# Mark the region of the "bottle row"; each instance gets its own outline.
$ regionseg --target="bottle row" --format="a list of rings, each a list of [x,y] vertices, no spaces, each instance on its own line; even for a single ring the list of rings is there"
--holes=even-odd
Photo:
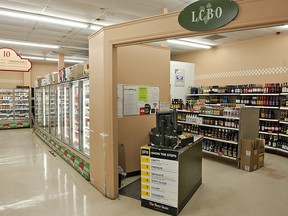
[[[235,117],[239,117],[240,113],[240,108],[232,107],[233,106],[229,107],[216,106],[218,107],[204,106],[206,107],[201,107],[200,112],[200,114],[211,115],[220,116]]]
[[[225,119],[206,118],[205,117],[202,121],[202,123],[208,125],[212,125],[224,127],[237,128],[239,128],[239,120]]]
[[[242,104],[256,106],[273,106],[277,107],[280,106],[280,101],[279,96],[252,96],[254,97],[246,96],[240,96],[242,97],[237,97],[236,102],[238,104]]]
[[[185,121],[190,123],[201,124],[202,124],[202,118],[200,117],[198,117],[198,115],[190,113],[184,113],[178,112],[177,116],[177,120],[180,121]]]
[[[285,121],[287,121],[288,123],[288,111],[281,111],[280,114],[280,120]]]
[[[183,132],[185,132],[195,134],[199,134],[199,125],[194,125],[180,124],[182,127]]]
[[[214,138],[223,140],[230,141],[238,142],[238,138],[239,136],[238,131],[235,131],[227,129],[222,129],[206,127],[200,127],[199,130],[199,134],[204,136]]]
[[[268,135],[264,134],[260,134],[260,138],[265,140],[265,145],[267,146],[281,149],[286,150],[288,151],[288,138],[286,137],[281,137],[279,140],[277,136]]]
[[[210,86],[192,87],[188,88],[188,93],[191,94],[223,94],[227,93],[232,94],[239,94],[243,93],[245,94],[252,93],[250,94],[261,93],[287,93],[288,91],[288,84],[287,82],[285,83],[267,83],[263,85],[261,84],[257,84],[237,85],[217,86]]]
[[[273,133],[279,133],[281,130],[281,128],[279,124],[277,123],[279,122],[269,122],[261,121],[259,125],[259,131]]]
[[[216,153],[220,155],[223,155],[229,157],[237,158],[238,154],[238,146],[236,145],[223,143],[219,143],[215,141],[209,140],[203,140],[202,147],[202,149],[208,151]]]
[[[288,125],[281,125],[280,133],[286,135],[288,135]]]
[[[261,109],[260,112],[260,118],[271,119],[275,119],[275,115],[274,110],[270,109]]]

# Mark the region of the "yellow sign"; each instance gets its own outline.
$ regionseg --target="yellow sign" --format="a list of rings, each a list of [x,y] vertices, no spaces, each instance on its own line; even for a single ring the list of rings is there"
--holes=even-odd
[[[138,101],[148,101],[148,87],[139,87],[138,90]]]

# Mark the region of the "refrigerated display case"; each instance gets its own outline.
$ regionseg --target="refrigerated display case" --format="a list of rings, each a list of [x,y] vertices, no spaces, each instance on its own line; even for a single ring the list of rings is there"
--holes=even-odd
[[[53,86],[50,86],[49,106],[50,106],[49,112],[50,114],[50,131],[51,135],[56,136],[57,118],[57,108],[56,110],[57,104],[57,88],[54,84]]]
[[[79,131],[80,123],[80,110],[79,91],[79,83],[77,82],[73,82],[72,85],[72,144],[75,149],[80,150],[79,148],[80,138],[80,129]]]
[[[84,154],[89,155],[90,153],[90,122],[89,103],[89,80],[85,80],[84,82],[83,80],[83,91],[82,96],[83,94],[82,106],[83,104],[82,111],[82,119],[83,119],[82,123],[83,133],[82,138],[83,142],[83,150]]]
[[[88,158],[90,154],[90,129],[89,106],[89,80],[88,78],[59,84],[54,84],[36,89],[36,100],[37,126],[43,129],[51,135],[77,151],[82,153]]]
[[[18,88],[14,89],[0,89],[0,129],[13,128],[17,128],[30,127],[31,123],[30,118],[30,89],[28,88]]]
[[[15,89],[14,92],[14,110],[15,120],[29,120],[30,118],[30,93],[29,89]],[[21,122],[20,122],[17,124],[21,124]]]
[[[14,120],[14,115],[13,98],[13,89],[9,90],[10,89],[0,89],[0,121],[7,121]]]

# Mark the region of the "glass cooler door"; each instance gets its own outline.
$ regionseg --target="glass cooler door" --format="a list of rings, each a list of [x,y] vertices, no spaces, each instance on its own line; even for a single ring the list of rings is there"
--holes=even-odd
[[[57,100],[56,102],[57,96],[57,90],[56,86],[50,86],[50,117],[50,131],[51,135],[56,136],[56,128],[57,118],[56,114],[57,110],[56,111],[57,104]]]
[[[89,133],[90,127],[90,122],[89,103],[89,80],[84,80],[86,81],[83,81],[82,100],[82,119],[83,119],[82,123],[83,139],[82,137],[83,145],[83,153],[87,155],[88,157],[90,154],[90,131]]]
[[[62,128],[64,124],[64,117],[63,113],[64,101],[64,85],[57,85],[56,87],[55,85],[56,91],[56,96],[57,100],[56,107],[57,112],[55,113],[57,114],[56,119],[56,137],[61,140],[62,138]]]
[[[72,124],[72,145],[75,149],[79,150],[79,146],[80,130],[79,131],[80,123],[80,115],[79,111],[80,107],[79,100],[79,83],[77,82],[73,82],[72,85]]]
[[[49,105],[49,86],[45,86],[47,87],[44,87],[44,101],[43,99],[44,105],[44,120],[43,129],[47,131],[49,134],[49,129],[50,123],[49,118],[50,114]]]
[[[37,88],[36,90],[35,97],[36,101],[35,99],[35,121],[37,126],[42,127],[43,127],[43,88]]]
[[[62,112],[63,117],[62,128],[63,132],[62,133],[62,140],[67,144],[71,143],[70,142],[70,102],[70,84],[64,84],[63,87],[63,99],[61,96],[61,100],[63,100],[61,103],[62,107],[63,106],[61,110]]]

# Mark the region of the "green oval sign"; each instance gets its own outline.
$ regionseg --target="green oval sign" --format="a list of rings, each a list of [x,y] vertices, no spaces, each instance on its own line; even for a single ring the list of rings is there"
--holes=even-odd
[[[225,25],[232,21],[238,15],[239,9],[237,3],[233,0],[200,0],[195,2],[185,8],[180,14],[178,18],[178,22],[183,28],[194,31],[202,31],[216,29]]]

